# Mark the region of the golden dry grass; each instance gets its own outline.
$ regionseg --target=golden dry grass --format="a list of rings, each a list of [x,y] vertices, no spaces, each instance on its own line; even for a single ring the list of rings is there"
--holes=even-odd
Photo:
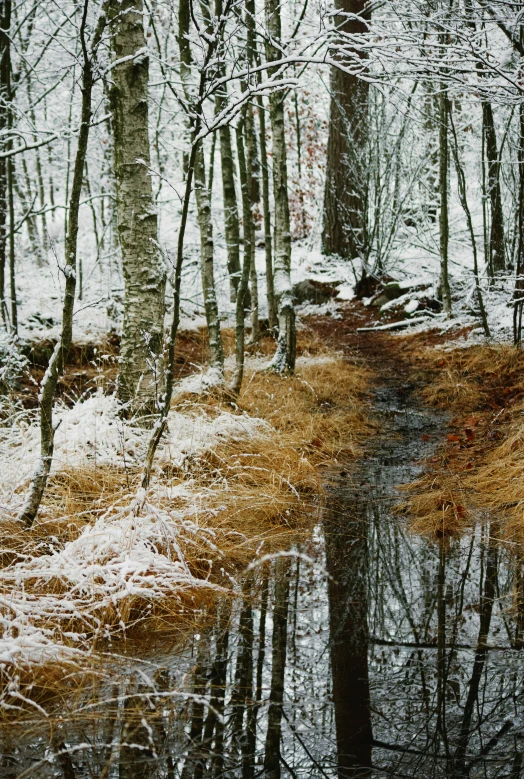
[[[442,473],[426,474],[416,481],[401,488],[410,495],[406,501],[397,507],[397,512],[405,514],[409,517],[409,528],[413,533],[433,539],[440,539],[458,535],[471,525],[472,513],[469,504],[467,491],[460,478],[453,473]]]
[[[410,527],[415,532],[435,538],[461,534],[478,519],[494,513],[501,521],[502,535],[516,543],[524,545],[524,426],[519,420],[524,407],[519,400],[524,393],[524,352],[509,345],[480,345],[446,352],[431,349],[413,350],[411,356],[415,365],[423,365],[423,371],[431,370],[422,394],[427,403],[455,413],[453,432],[432,461],[427,463],[426,471],[420,479],[405,488],[410,496],[400,508],[410,517]]]
[[[94,646],[103,647],[91,627],[96,621],[105,626],[102,638],[112,633],[114,638],[184,633],[195,621],[214,611],[218,597],[231,597],[232,585],[255,558],[287,549],[310,531],[317,512],[321,487],[316,466],[340,455],[346,459],[355,456],[360,441],[373,430],[366,417],[364,397],[369,379],[369,372],[334,353],[329,353],[314,337],[301,344],[301,352],[317,354],[312,360],[300,359],[295,377],[285,377],[248,367],[236,413],[260,417],[272,425],[262,436],[227,438],[200,454],[188,457],[182,468],[164,461],[156,477],[152,501],[159,510],[174,511],[187,509],[190,499],[199,533],[179,533],[176,544],[196,583],[169,597],[153,599],[135,593],[113,603],[90,603],[88,620],[79,613],[60,623],[59,630],[88,634]],[[139,471],[85,463],[84,467],[60,471],[50,479],[40,515],[29,533],[12,523],[0,524],[1,565],[8,566],[25,556],[42,557],[76,539],[105,512],[128,504],[139,483]],[[60,596],[67,592],[67,579],[28,577],[23,583],[29,597]],[[232,408],[223,399],[207,395],[176,400],[177,411],[215,413]],[[46,672],[37,666],[27,672],[29,682],[43,691]],[[173,487],[190,484],[190,496],[169,497]],[[40,624],[43,629],[53,630],[55,617],[48,613]],[[168,540],[165,548],[158,544],[158,553],[166,553]],[[194,495],[198,495],[198,510],[194,509]]]
[[[467,413],[505,404],[509,398],[515,398],[524,392],[524,351],[502,343],[502,345],[479,345],[447,352],[427,349],[411,354],[414,358],[433,370],[433,376],[428,385],[423,391],[423,397],[429,404],[458,413],[463,412]]]
[[[524,405],[520,404],[513,412],[518,417],[505,431],[504,441],[486,453],[475,472],[467,480],[467,485],[472,494],[472,500],[478,505],[486,509],[500,520],[502,535],[523,553],[524,549],[524,424],[520,418],[524,410]]]
[[[266,372],[248,372],[239,400],[239,406],[253,416],[259,416],[268,421],[282,436],[285,441],[305,453],[315,462],[333,458],[342,453],[351,456],[356,454],[359,441],[372,430],[371,424],[362,402],[362,397],[369,380],[369,371],[350,363],[342,357],[327,354],[315,357],[309,361],[300,361],[293,377],[278,377]]]

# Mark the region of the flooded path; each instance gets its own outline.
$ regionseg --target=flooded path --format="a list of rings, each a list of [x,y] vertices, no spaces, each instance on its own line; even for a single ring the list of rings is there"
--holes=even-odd
[[[393,377],[385,380],[373,395],[380,431],[369,443],[365,456],[350,473],[334,469],[326,474],[327,496],[322,507],[311,505],[315,528],[310,539],[264,568],[250,571],[243,581],[241,597],[222,603],[213,627],[181,647],[150,648],[142,658],[109,656],[102,673],[94,674],[91,688],[52,721],[37,714],[21,727],[4,727],[0,777],[63,777],[67,779],[200,779],[277,777],[524,777],[523,659],[524,577],[511,556],[497,544],[497,525],[489,522],[464,539],[434,544],[408,533],[404,519],[391,511],[400,498],[396,486],[416,479],[420,458],[432,452],[446,423],[442,415],[417,405],[412,388]]]

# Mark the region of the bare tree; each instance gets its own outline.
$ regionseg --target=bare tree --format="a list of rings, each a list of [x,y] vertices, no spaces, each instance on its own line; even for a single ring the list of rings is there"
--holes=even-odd
[[[28,527],[32,525],[39,509],[52,463],[56,425],[53,420],[53,407],[58,382],[64,370],[72,341],[73,329],[73,314],[76,284],[76,268],[80,201],[92,114],[92,93],[95,79],[93,69],[93,61],[100,43],[106,22],[105,14],[100,15],[89,49],[86,37],[86,31],[89,0],[84,0],[82,17],[79,31],[82,55],[82,100],[81,121],[78,139],[68,213],[66,241],[65,264],[63,270],[65,281],[61,331],[40,388],[40,457],[31,482],[27,497],[18,518]]]

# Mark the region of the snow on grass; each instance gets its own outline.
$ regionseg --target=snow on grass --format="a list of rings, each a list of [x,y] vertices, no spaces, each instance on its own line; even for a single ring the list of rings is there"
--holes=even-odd
[[[195,589],[221,589],[203,577],[192,572],[187,559],[187,549],[210,558],[219,554],[212,529],[198,521],[208,511],[209,498],[188,478],[172,487],[154,482],[148,496],[124,492],[94,523],[79,528],[79,536],[64,543],[54,536],[36,546],[29,535],[27,553],[15,555],[15,560],[0,570],[0,618],[3,626],[0,641],[0,670],[10,682],[2,704],[11,699],[14,681],[22,670],[58,660],[79,660],[97,636],[108,637],[116,631],[125,632],[126,625],[144,617],[158,604],[176,600]],[[99,392],[69,408],[59,407],[52,475],[67,469],[76,473],[99,466],[116,468],[142,464],[150,432],[120,419],[118,399]],[[275,432],[263,419],[211,409],[209,413],[191,406],[185,413],[175,408],[169,414],[167,433],[158,453],[157,463],[183,468],[188,458],[199,456],[225,442],[269,436]],[[37,415],[21,412],[0,429],[1,496],[6,531],[21,504],[40,447]],[[44,508],[42,518],[47,521],[49,512]]]
[[[51,473],[86,465],[122,467],[139,467],[143,462],[150,434],[140,426],[122,421],[120,404],[114,395],[104,395],[100,389],[97,393],[75,404],[72,408],[58,407],[54,417],[59,424],[55,434],[55,449]],[[180,468],[187,458],[214,446],[223,439],[268,435],[269,427],[264,420],[223,411],[212,416],[194,408],[185,413],[175,410],[170,411],[168,422],[168,432],[158,453],[158,462],[168,461]],[[40,435],[38,420],[35,414],[21,413],[11,418],[9,426],[0,427],[0,465],[1,473],[0,494],[3,507],[16,511],[22,504],[23,496],[19,490],[31,479],[39,451]],[[187,392],[192,385],[196,393],[203,382],[198,375],[182,382],[177,390]]]

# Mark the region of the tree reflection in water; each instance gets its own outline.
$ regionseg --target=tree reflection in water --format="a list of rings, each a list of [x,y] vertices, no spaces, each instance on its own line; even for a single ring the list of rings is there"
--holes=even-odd
[[[327,497],[311,540],[299,550],[317,563],[313,566],[297,557],[282,557],[246,576],[234,598],[220,603],[214,626],[181,649],[143,647],[121,659],[109,658],[102,673],[94,674],[87,701],[73,695],[68,709],[3,727],[0,777],[64,777],[68,779],[214,779],[378,777],[524,777],[522,753],[524,744],[523,711],[524,576],[521,563],[499,545],[497,523],[481,525],[468,537],[435,545],[409,534],[390,508],[399,499],[394,486],[415,478],[418,459],[429,451],[420,434],[442,429],[443,420],[432,412],[405,405],[403,388],[391,386],[378,390],[376,401],[384,426],[358,471],[350,476],[330,473]]]

